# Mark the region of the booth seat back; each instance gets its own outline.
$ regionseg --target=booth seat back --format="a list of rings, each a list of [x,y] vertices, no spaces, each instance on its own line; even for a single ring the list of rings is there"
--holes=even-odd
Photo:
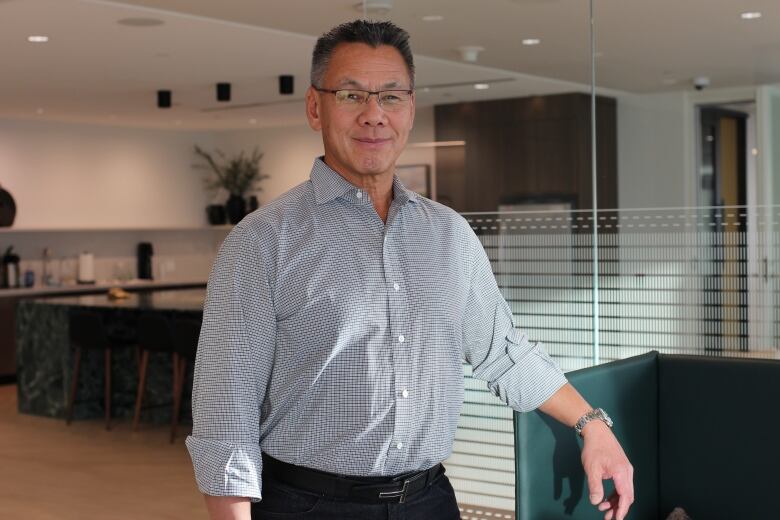
[[[663,519],[679,505],[695,520],[779,518],[780,500],[775,499],[780,479],[780,361],[647,354],[568,373],[567,378],[589,402],[606,409],[615,420],[615,431],[635,469],[635,500],[629,519]],[[586,478],[579,457],[581,443],[572,431],[539,412],[515,415],[517,515],[520,520],[599,519],[604,517],[589,503]]]
[[[658,406],[658,354],[652,353],[568,373],[567,378],[590,403],[603,408],[615,419],[614,431],[635,468],[636,496],[632,518],[643,519],[658,518],[658,446],[659,426],[657,414]],[[587,484],[580,457],[581,441],[572,430],[538,411],[524,414],[515,413],[516,507],[518,520],[549,520],[565,518],[588,520],[603,520],[604,515],[589,503]],[[605,486],[605,491],[610,494],[613,487]]]
[[[661,355],[659,359],[659,469],[660,475],[659,506],[662,513],[681,505],[693,519],[757,519],[780,518],[780,365],[780,361],[770,360]]]

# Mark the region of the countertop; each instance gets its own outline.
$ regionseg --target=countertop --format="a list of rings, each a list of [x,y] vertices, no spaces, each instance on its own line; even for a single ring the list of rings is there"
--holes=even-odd
[[[110,287],[121,287],[128,290],[135,289],[159,289],[178,287],[206,287],[207,280],[153,281],[155,280],[132,279],[125,281],[105,281],[93,284],[70,285],[56,286],[35,286],[27,288],[0,289],[0,298],[9,297],[20,297],[52,295],[103,292],[107,291]]]
[[[160,290],[131,293],[128,298],[115,300],[109,299],[107,293],[82,295],[36,298],[27,301],[28,304],[54,305],[80,307],[95,307],[116,309],[183,311],[202,311],[206,295],[206,288],[195,288],[193,289]]]

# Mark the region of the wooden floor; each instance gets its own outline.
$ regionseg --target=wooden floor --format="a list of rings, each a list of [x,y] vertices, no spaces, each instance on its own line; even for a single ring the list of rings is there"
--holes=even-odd
[[[137,433],[132,432],[128,419],[115,422],[111,431],[106,432],[102,421],[75,421],[67,427],[65,421],[19,414],[16,410],[16,385],[0,385],[0,519],[39,520],[69,520],[208,519],[203,499],[195,484],[191,462],[184,443],[187,429],[180,430],[180,436],[173,445],[168,442],[168,428],[142,424]]]
[[[189,432],[184,427],[173,446],[168,441],[169,428],[142,424],[137,433],[131,431],[130,420],[114,420],[111,431],[106,431],[102,420],[74,421],[69,427],[61,420],[18,414],[16,406],[16,385],[0,385],[0,519],[5,520],[179,520],[209,520],[203,499],[195,484],[191,462],[183,440]],[[461,513],[464,520],[512,520],[513,512],[461,504]]]

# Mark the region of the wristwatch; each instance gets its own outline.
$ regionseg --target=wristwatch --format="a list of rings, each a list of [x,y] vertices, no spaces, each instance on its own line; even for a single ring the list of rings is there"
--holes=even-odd
[[[583,415],[577,422],[574,427],[577,434],[582,438],[582,430],[584,426],[593,420],[602,420],[608,427],[612,428],[614,424],[612,420],[602,408],[596,408]]]

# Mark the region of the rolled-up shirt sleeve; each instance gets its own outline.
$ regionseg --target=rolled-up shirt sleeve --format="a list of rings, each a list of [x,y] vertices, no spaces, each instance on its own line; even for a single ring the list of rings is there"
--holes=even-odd
[[[193,463],[198,488],[206,495],[248,497],[253,501],[260,501],[262,467],[259,437],[261,407],[273,363],[276,328],[275,312],[268,272],[261,253],[258,235],[241,222],[231,230],[220,248],[210,272],[195,365],[192,398],[193,431],[185,441]]]
[[[534,410],[540,406],[568,381],[562,370],[550,357],[541,343],[529,341],[527,334],[515,327],[512,311],[500,292],[488,258],[478,238],[474,236],[471,283],[464,316],[463,351],[464,357],[473,369],[473,377],[486,381],[491,392],[516,411],[523,412]]]

